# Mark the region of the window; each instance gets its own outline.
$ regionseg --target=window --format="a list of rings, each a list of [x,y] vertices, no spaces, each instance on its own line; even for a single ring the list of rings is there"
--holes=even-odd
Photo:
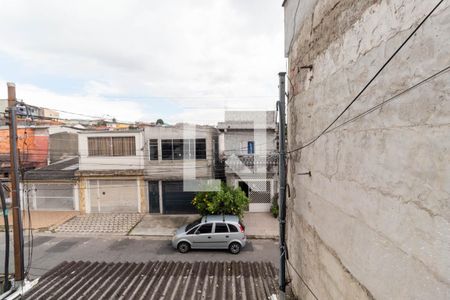
[[[231,224],[228,224],[230,231],[231,232],[239,232],[238,228],[235,226]]]
[[[113,156],[134,156],[136,155],[135,142],[135,138],[133,137],[112,137],[113,152]]]
[[[162,159],[165,160],[172,160],[173,158],[172,140],[162,140],[161,143]]]
[[[136,156],[135,137],[88,137],[88,155],[91,156]]]
[[[158,140],[156,139],[150,139],[149,142],[149,150],[150,160],[158,160]]]
[[[215,232],[216,233],[228,233],[228,228],[226,224],[224,223],[216,223]]]
[[[172,141],[173,145],[173,159],[176,160],[182,160],[183,158],[183,140],[181,139],[175,139]]]
[[[196,233],[205,234],[211,233],[212,231],[212,223],[208,224],[205,224],[201,226],[198,228]]]
[[[195,141],[195,145],[196,159],[206,159],[206,140],[204,139],[196,139]]]
[[[202,219],[200,219],[202,218],[198,219],[191,223],[187,225],[185,230],[188,231],[193,228],[200,224]]]
[[[254,146],[254,141],[248,141],[247,148],[247,153],[250,154],[254,154],[255,149]]]
[[[190,235],[194,234],[197,229],[197,227],[194,228],[186,232],[188,233],[185,234]]]
[[[184,141],[184,146],[183,150],[184,154],[184,159],[195,159],[195,140],[191,139],[187,139],[185,140]]]
[[[177,139],[169,140],[171,139],[161,140],[162,159],[165,160],[200,159],[206,159],[206,139],[184,139]]]
[[[109,137],[98,137],[94,138],[92,137],[88,137],[88,155],[91,156],[112,156],[111,138]]]

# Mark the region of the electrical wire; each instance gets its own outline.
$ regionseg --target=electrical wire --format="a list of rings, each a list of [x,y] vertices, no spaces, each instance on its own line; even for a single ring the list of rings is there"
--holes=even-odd
[[[388,103],[397,99],[401,96],[418,87],[450,71],[450,64],[442,69],[409,87],[392,96],[376,105],[361,113],[353,117],[334,127],[327,130],[324,134],[327,134],[336,130],[363,117],[375,111]],[[288,153],[293,152],[289,151]]]
[[[360,91],[353,99],[335,119],[319,134],[304,145],[298,147],[291,150],[287,151],[287,153],[295,152],[303,149],[313,144],[331,128],[341,117],[360,97],[385,68],[393,59],[407,43],[422,26],[426,21],[434,12],[441,4],[445,0],[440,0],[408,36],[389,58],[382,66],[373,76]]]
[[[28,254],[27,265],[24,271],[25,278],[29,278],[29,272],[31,267],[33,254],[34,246],[32,226],[32,220],[30,207],[28,183],[25,179],[25,174],[24,161],[28,160],[29,145],[27,141],[28,139],[27,127],[25,127],[24,133],[24,137],[22,140],[22,160],[19,161],[19,168],[21,171],[21,178],[23,189],[22,193],[26,193],[26,208],[22,210],[23,214],[22,220],[26,219],[26,214],[28,214]],[[27,108],[27,114],[30,112]],[[20,157],[20,148],[19,150],[19,159]]]
[[[379,108],[392,101],[412,90],[418,87],[439,76],[444,74],[449,71],[450,71],[450,65],[439,71],[415,84],[387,99],[365,111],[340,124],[330,129],[325,133],[327,133],[331,132],[347,124],[355,121],[375,111]]]
[[[9,278],[10,274],[9,274],[10,248],[10,230],[8,216],[8,211],[4,189],[2,180],[0,180],[0,194],[3,218],[4,218],[4,224],[5,242],[4,269],[4,273],[3,292],[8,292],[11,287],[11,283]]]
[[[320,300],[319,299],[309,286],[300,274],[296,269],[291,263],[290,260],[286,260],[291,267],[302,282],[307,288],[308,290],[311,294],[316,300]]]
[[[25,275],[29,280],[29,275],[33,260],[34,242],[33,228],[32,221],[30,206],[30,202],[29,195],[30,189],[28,189],[28,181],[25,186],[26,186],[26,201],[27,205],[28,221],[28,238],[29,236],[28,245],[28,255],[27,266],[25,270]]]

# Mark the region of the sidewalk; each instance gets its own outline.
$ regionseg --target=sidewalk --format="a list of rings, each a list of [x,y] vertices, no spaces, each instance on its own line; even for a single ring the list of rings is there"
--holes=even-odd
[[[174,234],[176,229],[184,225],[192,222],[201,217],[198,215],[158,215],[146,214],[142,219],[133,229],[129,234],[130,235],[144,236],[165,237],[172,237]]]
[[[79,212],[73,211],[36,211],[32,210],[31,213],[31,226],[33,230],[50,230],[71,219],[79,214]],[[22,214],[23,228],[25,229],[29,229],[28,213],[23,212]],[[11,210],[9,210],[8,220],[9,220],[10,229],[12,229],[13,219]],[[3,216],[4,215],[0,214],[0,226],[1,230],[4,230],[4,223]]]
[[[245,213],[244,216],[243,222],[246,228],[245,229],[248,238],[259,239],[279,239],[279,228],[278,219],[274,218],[270,212],[261,212],[259,213]]]
[[[127,235],[130,230],[139,222],[140,222],[144,214],[136,213],[92,213],[90,214],[86,214],[80,215],[57,227],[55,231],[59,233],[72,234],[97,234],[120,235]]]
[[[168,237],[172,237],[176,229],[181,226],[189,223],[200,217],[199,215],[155,215],[147,214],[142,219],[131,231],[128,235],[139,236]],[[269,213],[245,213],[243,221],[245,228],[247,237],[253,239],[278,239],[278,228],[279,228],[277,220]]]

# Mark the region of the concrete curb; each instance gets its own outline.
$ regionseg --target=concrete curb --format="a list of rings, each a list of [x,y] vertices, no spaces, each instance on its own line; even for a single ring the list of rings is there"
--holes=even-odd
[[[278,240],[279,238],[279,236],[275,235],[246,235],[247,239],[252,239],[256,240],[259,239],[263,239],[268,240],[266,239],[274,240]],[[145,237],[160,238],[165,238],[170,239],[174,236],[172,235],[154,235],[136,234],[128,234],[127,236]]]
[[[279,238],[279,236],[277,235],[246,235],[248,239],[265,239],[278,240]]]

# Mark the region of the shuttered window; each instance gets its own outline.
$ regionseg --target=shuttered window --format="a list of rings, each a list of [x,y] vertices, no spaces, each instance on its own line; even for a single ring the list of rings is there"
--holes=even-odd
[[[88,137],[88,155],[91,156],[136,156],[136,152],[135,137]]]

